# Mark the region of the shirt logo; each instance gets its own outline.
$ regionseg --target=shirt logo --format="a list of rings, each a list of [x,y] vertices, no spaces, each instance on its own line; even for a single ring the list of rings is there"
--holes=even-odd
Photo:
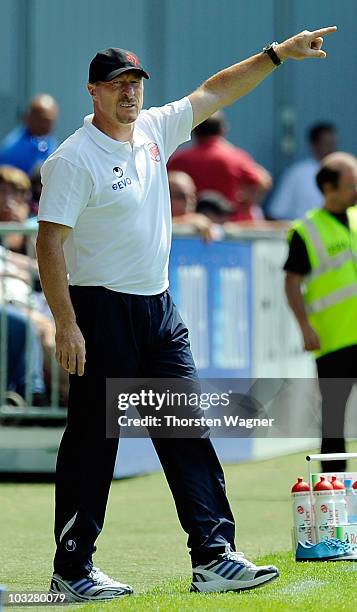
[[[119,167],[118,166],[113,168],[113,173],[114,173],[116,177],[120,179],[123,175],[124,174],[123,170]]]
[[[131,53],[127,53],[126,56],[127,61],[136,66],[140,65],[139,64],[139,61],[137,57],[133,54]]]
[[[76,547],[76,542],[73,540],[68,540],[66,543],[65,547],[67,551],[71,552],[75,551]]]
[[[49,146],[45,139],[44,141],[43,139],[38,141],[38,150],[42,153],[46,152],[47,151],[49,147]]]
[[[340,241],[333,244],[328,245],[327,249],[328,251],[329,256],[334,256],[341,252],[342,251],[348,249],[350,245],[349,244],[348,242]]]
[[[160,152],[157,143],[153,142],[152,142],[150,143],[149,143],[148,147],[151,159],[156,162],[160,162],[161,158]]]
[[[129,185],[133,184],[130,177],[127,177],[112,184],[112,189],[115,190],[119,190],[123,189]]]

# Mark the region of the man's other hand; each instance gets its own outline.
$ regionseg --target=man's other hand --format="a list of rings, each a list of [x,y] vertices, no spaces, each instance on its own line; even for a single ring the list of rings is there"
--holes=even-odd
[[[56,329],[56,359],[59,365],[71,374],[77,374],[81,377],[84,373],[85,361],[85,341],[78,325],[74,322],[63,324],[57,324]]]
[[[306,351],[313,351],[318,350],[322,347],[320,345],[320,341],[319,337],[315,331],[310,325],[306,325],[302,330],[304,342],[304,347]]]

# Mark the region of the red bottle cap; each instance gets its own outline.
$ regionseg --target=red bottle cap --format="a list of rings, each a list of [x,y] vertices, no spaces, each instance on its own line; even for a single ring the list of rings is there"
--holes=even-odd
[[[334,490],[345,490],[345,488],[344,483],[339,480],[338,480],[336,476],[332,476],[331,481],[332,485]]]
[[[297,481],[292,488],[291,492],[293,493],[298,492],[310,491],[310,487],[308,483],[304,482],[303,478],[302,477],[298,477]]]
[[[333,486],[331,482],[328,481],[325,477],[326,476],[321,476],[320,479],[321,480],[317,482],[314,487],[314,491],[333,490]]]

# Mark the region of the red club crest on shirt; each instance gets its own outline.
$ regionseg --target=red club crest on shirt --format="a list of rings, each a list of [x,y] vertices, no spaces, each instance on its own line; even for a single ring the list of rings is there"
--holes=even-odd
[[[131,53],[127,53],[126,56],[127,61],[137,66],[139,65],[139,61],[137,57],[133,54]]]
[[[160,152],[157,143],[153,142],[152,142],[150,143],[149,143],[148,147],[150,154],[152,160],[156,162],[160,162],[161,158]]]

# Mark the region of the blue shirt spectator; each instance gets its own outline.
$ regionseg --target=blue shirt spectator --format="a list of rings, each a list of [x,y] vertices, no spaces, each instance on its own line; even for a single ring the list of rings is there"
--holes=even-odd
[[[296,162],[286,169],[279,181],[268,207],[269,217],[279,220],[282,219],[291,220],[303,217],[309,209],[322,206],[323,197],[316,183],[316,175],[320,167],[320,163],[323,158],[331,153],[336,151],[337,147],[337,137],[336,130],[333,124],[324,122],[312,126],[307,134],[312,156],[306,159]]]
[[[29,106],[24,115],[24,125],[17,127],[8,134],[0,145],[0,165],[9,165],[17,167],[30,175],[36,166],[43,163],[47,158],[57,147],[57,140],[52,134],[58,114],[58,106],[56,101],[49,94],[38,94],[31,101]]]

